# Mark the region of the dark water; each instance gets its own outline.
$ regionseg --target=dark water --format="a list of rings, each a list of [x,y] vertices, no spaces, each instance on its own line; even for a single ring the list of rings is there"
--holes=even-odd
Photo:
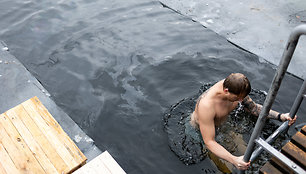
[[[251,81],[253,87],[267,92],[274,74],[273,66],[262,61],[255,55],[245,52],[229,43],[223,38],[199,24],[164,7],[157,1],[118,0],[112,1],[95,0],[87,1],[83,0],[73,1],[4,1],[0,4],[0,39],[6,41],[11,51],[42,84],[50,93],[52,98],[96,143],[101,150],[108,150],[127,173],[218,173],[212,162],[207,158],[196,164],[187,166],[173,153],[169,147],[167,134],[164,130],[163,116],[169,107],[185,98],[196,95],[203,84],[220,80],[232,72],[238,72],[245,73]],[[274,109],[284,112],[288,112],[302,81],[291,75],[286,75],[285,80],[274,105]],[[305,115],[305,104],[302,104],[299,114]],[[305,122],[305,118],[297,121],[298,123]],[[294,133],[294,129],[290,129],[290,134]]]

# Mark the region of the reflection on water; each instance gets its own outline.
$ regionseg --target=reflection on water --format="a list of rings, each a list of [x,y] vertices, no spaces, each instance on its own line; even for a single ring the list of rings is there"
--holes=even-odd
[[[49,92],[52,98],[94,141],[101,150],[108,150],[128,174],[151,173],[167,173],[171,174],[200,173],[207,171],[218,171],[209,159],[205,159],[194,165],[187,166],[178,159],[169,148],[167,135],[163,128],[163,114],[174,103],[194,95],[202,83],[220,80],[233,72],[240,72],[246,74],[250,80],[254,88],[267,91],[273,76],[274,70],[271,65],[260,62],[257,56],[243,51],[228,43],[226,39],[199,24],[168,9],[163,7],[159,2],[147,0],[116,0],[112,1],[100,0],[78,0],[56,1],[52,0],[10,1],[4,0],[0,5],[0,39],[7,43],[11,51],[42,84]],[[288,81],[284,85],[284,89],[293,89],[284,91],[276,101],[276,107],[283,112],[287,111],[293,99],[302,80],[286,75]]]

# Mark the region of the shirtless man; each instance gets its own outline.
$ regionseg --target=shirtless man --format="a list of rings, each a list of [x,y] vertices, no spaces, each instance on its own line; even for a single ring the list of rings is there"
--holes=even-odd
[[[250,166],[250,162],[243,162],[243,156],[238,157],[231,154],[222,146],[215,141],[215,128],[225,121],[230,112],[234,110],[240,101],[244,105],[244,109],[249,112],[253,115],[259,116],[262,106],[254,102],[248,95],[251,90],[251,86],[249,81],[245,75],[238,73],[231,74],[225,79],[218,82],[200,96],[198,100],[194,111],[191,117],[190,124],[196,128],[199,128],[206,146],[210,151],[219,157],[233,164],[237,169],[242,170],[246,170]],[[277,119],[283,121],[289,120],[289,125],[291,125],[295,122],[296,118],[292,119],[290,118],[289,113],[281,114],[271,109],[267,118]]]

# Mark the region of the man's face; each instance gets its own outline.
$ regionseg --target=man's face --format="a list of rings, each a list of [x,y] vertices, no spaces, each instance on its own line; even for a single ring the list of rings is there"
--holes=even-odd
[[[237,95],[229,92],[228,99],[229,101],[234,102],[239,101],[237,102],[242,102],[245,97],[243,94]]]

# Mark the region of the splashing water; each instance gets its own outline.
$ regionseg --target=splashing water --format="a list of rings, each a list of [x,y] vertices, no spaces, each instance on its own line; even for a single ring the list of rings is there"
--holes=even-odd
[[[244,107],[240,101],[238,104],[238,107],[235,111],[235,116],[234,114],[235,118],[237,118],[238,114],[242,112],[243,111],[243,107]]]

